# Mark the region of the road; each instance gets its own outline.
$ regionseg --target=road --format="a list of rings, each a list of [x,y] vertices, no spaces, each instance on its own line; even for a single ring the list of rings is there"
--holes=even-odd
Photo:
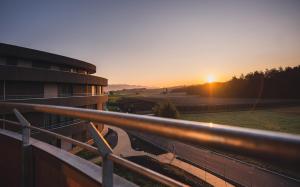
[[[165,150],[170,151],[177,155],[178,157],[188,161],[199,167],[204,169],[236,185],[245,186],[255,186],[260,187],[264,186],[281,187],[300,187],[300,181],[290,178],[286,176],[273,172],[248,164],[242,162],[231,158],[220,155],[208,150],[198,148],[185,144],[175,141],[155,136],[146,135],[141,133],[135,132],[131,132],[131,133],[144,140]]]
[[[119,128],[105,125],[104,129],[107,133],[108,132],[108,128],[111,129],[117,133],[118,139],[117,145],[113,148],[113,153],[120,156],[124,157],[137,156],[148,156],[159,161],[160,162],[169,164],[175,166],[184,170],[192,175],[201,179],[205,181],[214,186],[221,187],[232,187],[234,186],[230,184],[224,180],[211,174],[200,168],[196,167],[191,164],[190,164],[178,159],[176,159],[172,153],[168,153],[159,155],[155,155],[142,151],[137,151],[132,148],[130,139],[127,133],[123,130]],[[89,161],[96,163],[102,160],[102,158],[101,157],[97,157],[92,159]]]
[[[222,179],[211,174],[200,168],[193,165],[180,160],[173,156],[175,155],[171,153],[167,153],[156,156],[158,155],[153,155],[149,154],[147,155],[161,162],[162,163],[166,163],[175,166],[184,170],[194,176],[205,181],[210,184],[216,187],[233,187],[235,186],[231,184]]]

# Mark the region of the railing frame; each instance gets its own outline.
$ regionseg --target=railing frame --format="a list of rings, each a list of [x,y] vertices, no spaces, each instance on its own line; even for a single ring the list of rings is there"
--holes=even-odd
[[[48,113],[74,117],[90,121],[103,123],[129,130],[139,131],[172,139],[194,145],[205,145],[222,150],[228,150],[234,153],[242,154],[254,157],[252,158],[264,159],[270,162],[285,164],[286,168],[299,170],[298,166],[300,162],[300,136],[274,132],[227,126],[208,123],[203,123],[180,120],[165,119],[156,117],[121,113],[86,109],[47,105],[16,103],[0,102],[0,106],[8,109],[17,108],[21,110]],[[113,161],[127,167],[139,172],[145,176],[149,176],[155,179],[160,178],[164,184],[176,186],[180,186],[185,185],[164,177],[151,173],[148,169],[141,167],[137,167],[134,163],[127,161],[126,162],[109,152],[106,157]],[[30,126],[29,128],[39,130],[39,128]],[[46,133],[51,131],[43,130]]]
[[[104,187],[108,187],[113,186],[113,161],[111,161],[108,157],[108,155],[112,154],[113,152],[110,146],[104,138],[98,131],[92,123],[90,123],[89,127],[89,131],[91,134],[97,147],[99,152],[102,157],[102,179],[103,185]]]
[[[83,148],[92,152],[97,153],[102,157],[102,185],[105,187],[113,187],[113,162],[120,164],[120,165],[140,174],[143,175],[168,186],[181,187],[187,186],[187,185],[170,178],[148,169],[138,165],[130,161],[124,159],[116,155],[114,155],[111,148],[102,135],[100,134],[92,123],[89,124],[89,129],[97,146],[97,148],[90,145],[56,133],[52,132],[48,130],[36,127],[31,125],[18,110],[14,109],[14,112],[19,121],[19,122],[12,121],[3,119],[0,120],[9,124],[18,125],[22,127],[22,145],[27,149],[22,149],[22,186],[27,187],[31,186],[30,172],[30,129],[31,129],[45,133],[54,137],[68,142],[75,145]]]

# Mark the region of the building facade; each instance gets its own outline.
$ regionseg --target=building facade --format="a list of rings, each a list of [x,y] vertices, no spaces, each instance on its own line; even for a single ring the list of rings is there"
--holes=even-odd
[[[103,87],[107,86],[107,79],[93,75],[96,71],[96,66],[86,62],[63,56],[27,48],[0,43],[0,101],[33,103],[76,107],[102,110],[104,105],[107,100],[107,96],[103,92]],[[27,110],[24,115],[29,121],[33,125],[54,131],[81,141],[89,141],[89,136],[87,130],[87,125],[82,125],[85,121],[64,116],[52,115],[40,113],[35,113]],[[69,143],[51,139],[51,138],[39,133],[32,132],[35,137],[42,140],[67,150],[69,150],[73,147]],[[2,118],[9,120],[16,120],[13,114],[0,110]],[[15,129],[12,125],[2,123],[3,128]],[[99,130],[103,129],[101,124],[96,124]]]

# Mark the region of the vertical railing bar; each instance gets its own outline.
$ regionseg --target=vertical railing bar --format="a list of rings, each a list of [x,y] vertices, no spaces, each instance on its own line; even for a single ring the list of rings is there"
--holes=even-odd
[[[99,152],[102,157],[102,183],[104,187],[112,187],[113,185],[113,161],[108,158],[108,157],[112,152],[112,150],[110,146],[104,138],[98,131],[93,124],[94,123],[90,123],[89,126],[89,131],[91,134],[97,147]]]
[[[3,99],[5,102],[6,98],[6,81],[4,79],[3,86]]]
[[[22,155],[22,171],[21,178],[22,176],[21,183],[22,187],[27,187],[31,186],[30,183],[30,141],[30,128],[29,128],[31,125],[17,109],[13,109],[14,113],[21,124],[22,126],[22,151],[21,149]]]
[[[2,121],[4,123],[2,123],[4,131],[5,129],[5,121]],[[3,114],[3,119],[5,120],[5,114]]]

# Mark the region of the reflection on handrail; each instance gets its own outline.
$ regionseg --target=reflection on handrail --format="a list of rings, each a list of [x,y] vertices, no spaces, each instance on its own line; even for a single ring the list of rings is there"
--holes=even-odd
[[[32,104],[1,102],[0,105],[3,109],[11,109],[16,108],[22,111],[23,109],[38,112],[48,113],[73,117],[90,121],[108,124],[114,126],[130,130],[133,130],[156,135],[172,139],[193,145],[202,145],[209,146],[218,150],[223,150],[225,149],[238,154],[242,154],[250,156],[254,158],[264,159],[270,162],[278,164],[278,161],[288,167],[295,168],[300,162],[300,136],[274,132],[234,127],[222,125],[203,123],[181,120],[175,120],[155,117],[121,113],[77,108],[57,106]]]

